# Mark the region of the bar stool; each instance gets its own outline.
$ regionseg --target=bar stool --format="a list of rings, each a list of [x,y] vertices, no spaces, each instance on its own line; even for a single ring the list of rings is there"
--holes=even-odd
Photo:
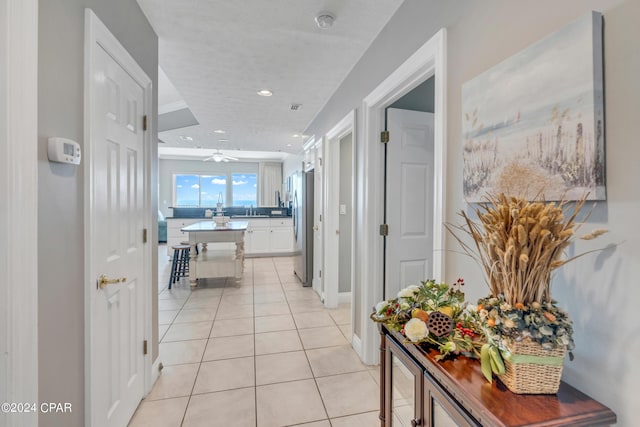
[[[181,244],[179,245],[172,246],[173,251],[174,250],[169,283],[168,289],[172,289],[172,284],[179,280],[182,277],[188,277],[189,269],[189,258],[190,246]]]
[[[179,243],[182,245],[190,245],[190,242],[188,241],[183,241]],[[196,255],[200,254],[199,253],[198,243],[197,245],[196,243],[195,247]]]

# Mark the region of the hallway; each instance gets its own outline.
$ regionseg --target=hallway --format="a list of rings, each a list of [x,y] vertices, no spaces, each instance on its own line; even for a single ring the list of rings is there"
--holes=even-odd
[[[238,282],[225,279],[209,279],[192,292],[186,279],[171,290],[167,290],[169,267],[164,244],[159,248],[159,317],[160,357],[164,368],[152,391],[140,405],[129,426],[193,426],[256,427],[305,425],[311,427],[377,426],[379,405],[378,368],[363,365],[350,345],[350,308],[345,304],[334,310],[325,309],[311,288],[303,288],[293,273],[293,259],[288,257],[246,259],[244,277]]]

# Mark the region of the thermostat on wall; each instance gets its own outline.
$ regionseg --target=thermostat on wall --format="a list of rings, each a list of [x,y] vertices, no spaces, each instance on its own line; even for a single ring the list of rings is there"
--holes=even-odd
[[[81,152],[80,145],[76,142],[69,139],[58,137],[52,137],[48,139],[48,159],[53,162],[67,163],[72,164],[79,165],[81,160]]]

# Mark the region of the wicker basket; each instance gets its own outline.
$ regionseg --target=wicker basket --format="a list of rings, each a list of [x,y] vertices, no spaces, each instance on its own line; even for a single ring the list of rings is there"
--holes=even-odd
[[[508,346],[511,356],[503,354],[506,373],[498,377],[511,392],[518,394],[554,394],[558,391],[563,368],[563,362],[566,351],[566,347],[557,348],[552,350],[546,350],[539,344],[529,339],[525,339],[519,342],[513,341]]]

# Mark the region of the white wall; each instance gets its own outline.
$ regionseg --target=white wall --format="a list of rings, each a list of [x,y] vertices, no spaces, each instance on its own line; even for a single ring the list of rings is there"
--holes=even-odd
[[[9,383],[7,375],[8,356],[8,297],[8,285],[5,279],[0,281],[0,402],[7,402],[7,387]],[[0,92],[3,96],[0,101],[0,171],[6,171],[8,158],[7,111],[7,97],[3,94],[7,94],[7,76],[8,60],[7,43],[2,42],[0,46]],[[0,270],[3,274],[2,279],[4,279],[4,272],[7,272],[7,262],[9,246],[8,240],[9,232],[8,215],[6,202],[0,206]],[[0,40],[7,40],[8,34],[8,29],[6,20],[8,4],[6,0],[0,0]],[[9,200],[7,176],[3,173],[0,177],[0,199],[4,201]],[[7,414],[0,414],[0,424],[5,422]]]
[[[565,363],[563,379],[609,406],[617,413],[620,427],[637,425],[637,385],[640,381],[640,367],[637,362],[640,351],[639,328],[635,313],[635,302],[640,300],[640,287],[633,285],[640,275],[640,234],[637,230],[636,219],[640,213],[640,171],[634,161],[640,154],[635,123],[640,115],[639,93],[640,59],[638,53],[640,46],[640,5],[637,1],[611,2],[583,1],[520,3],[494,1],[475,6],[449,32],[448,66],[449,74],[448,107],[448,192],[447,221],[457,221],[456,212],[467,207],[462,201],[461,152],[461,85],[481,72],[593,9],[604,12],[605,109],[607,180],[608,201],[598,203],[585,229],[606,228],[611,232],[597,240],[597,244],[581,245],[570,249],[574,253],[615,242],[625,242],[614,250],[584,257],[562,268],[553,279],[553,295],[569,312],[574,322],[576,348],[574,361]],[[461,256],[448,255],[446,261],[446,279],[451,280],[461,274],[471,286],[468,293],[473,300],[487,292],[477,267]],[[455,242],[449,236],[446,247],[455,249]]]
[[[464,82],[592,10],[603,11],[605,22],[605,83],[607,184],[608,200],[598,204],[586,229],[597,227],[609,228],[610,233],[597,241],[601,245],[625,241],[615,249],[585,257],[563,268],[553,281],[554,297],[569,311],[574,323],[576,345],[575,360],[565,364],[563,379],[610,407],[617,413],[619,426],[636,426],[637,385],[640,381],[638,325],[635,307],[640,299],[640,286],[635,285],[640,274],[640,236],[636,219],[640,213],[640,170],[635,163],[640,154],[636,121],[640,114],[640,25],[640,1],[579,0],[523,2],[500,0],[442,2],[437,0],[406,0],[321,112],[304,132],[322,136],[350,110],[359,107],[363,98],[441,27],[447,27],[447,132],[446,221],[459,222],[458,211],[467,208],[462,196],[461,87]],[[488,293],[479,268],[469,258],[446,251],[444,280],[451,282],[460,277],[466,278],[467,298],[472,301]],[[445,249],[458,250],[454,239],[447,236]]]
[[[285,179],[297,171],[302,171],[302,163],[304,159],[303,155],[290,154],[283,162],[283,178]]]
[[[346,206],[346,214],[339,214],[339,228],[340,232],[339,239],[339,292],[352,292],[351,276],[352,270],[351,247],[352,241],[351,237],[352,233],[352,220],[353,216],[352,195],[353,170],[352,163],[352,133],[339,140],[340,148],[340,165],[339,204]]]

